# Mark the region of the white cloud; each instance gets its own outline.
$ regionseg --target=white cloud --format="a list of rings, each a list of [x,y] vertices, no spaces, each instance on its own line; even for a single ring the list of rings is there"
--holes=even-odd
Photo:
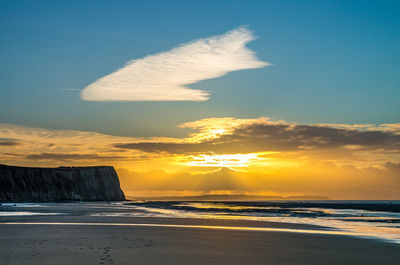
[[[245,69],[259,68],[270,65],[268,63],[258,60],[253,51],[249,50],[245,45],[256,38],[247,28],[241,27],[221,35],[198,40],[182,45],[171,50],[128,62],[125,66],[113,73],[99,79],[82,90],[81,99],[95,101],[204,101],[209,99],[209,92],[202,90],[191,89],[186,86],[204,80],[220,77],[230,72]]]

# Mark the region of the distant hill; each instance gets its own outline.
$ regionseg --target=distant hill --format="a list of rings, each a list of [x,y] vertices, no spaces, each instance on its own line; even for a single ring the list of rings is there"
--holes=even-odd
[[[127,199],[132,200],[137,200],[160,201],[255,201],[278,200],[329,200],[329,198],[324,196],[271,196],[243,195],[237,194],[239,195],[212,195],[190,196],[180,196],[158,197],[141,197],[127,196]]]
[[[30,201],[41,202],[70,201],[118,201],[125,200],[124,194],[120,187],[119,179],[113,167],[109,166],[85,167],[70,167],[46,168],[18,167],[14,166],[0,165],[0,202],[26,202]]]

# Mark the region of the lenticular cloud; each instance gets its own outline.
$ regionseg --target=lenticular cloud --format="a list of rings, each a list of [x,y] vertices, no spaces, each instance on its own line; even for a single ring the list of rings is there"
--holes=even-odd
[[[220,35],[194,41],[177,47],[169,51],[152,55],[128,62],[124,67],[95,81],[81,91],[81,99],[95,101],[204,101],[209,99],[209,93],[203,90],[190,89],[186,86],[203,80],[220,77],[232,71],[264,67],[270,64],[257,59],[253,51],[249,50],[245,45],[254,39],[252,32],[242,27]]]

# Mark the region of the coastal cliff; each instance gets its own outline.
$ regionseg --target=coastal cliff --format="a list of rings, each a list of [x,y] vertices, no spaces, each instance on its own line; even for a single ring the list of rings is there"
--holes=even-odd
[[[124,194],[120,187],[119,179],[113,167],[109,166],[85,167],[70,167],[48,168],[35,168],[0,165],[0,202],[26,202],[30,201],[41,202],[74,201],[116,201],[125,200]]]

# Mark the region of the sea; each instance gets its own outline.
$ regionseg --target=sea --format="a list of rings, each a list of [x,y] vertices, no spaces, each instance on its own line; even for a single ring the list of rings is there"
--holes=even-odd
[[[338,234],[367,238],[372,238],[400,244],[400,201],[338,201],[331,200],[327,201],[206,201],[135,201],[113,202],[45,203],[3,203],[0,207],[0,220],[5,216],[58,215],[69,214],[66,209],[71,209],[71,204],[75,211],[93,216],[138,217],[183,218],[220,219],[257,221],[315,225],[324,227]]]
[[[181,201],[165,202],[145,201],[131,202],[127,204],[144,211],[146,216],[161,217],[188,218],[223,219],[240,220],[247,220],[317,225],[333,229],[340,234],[382,239],[388,241],[400,243],[400,201],[330,201],[239,201],[189,202]]]

